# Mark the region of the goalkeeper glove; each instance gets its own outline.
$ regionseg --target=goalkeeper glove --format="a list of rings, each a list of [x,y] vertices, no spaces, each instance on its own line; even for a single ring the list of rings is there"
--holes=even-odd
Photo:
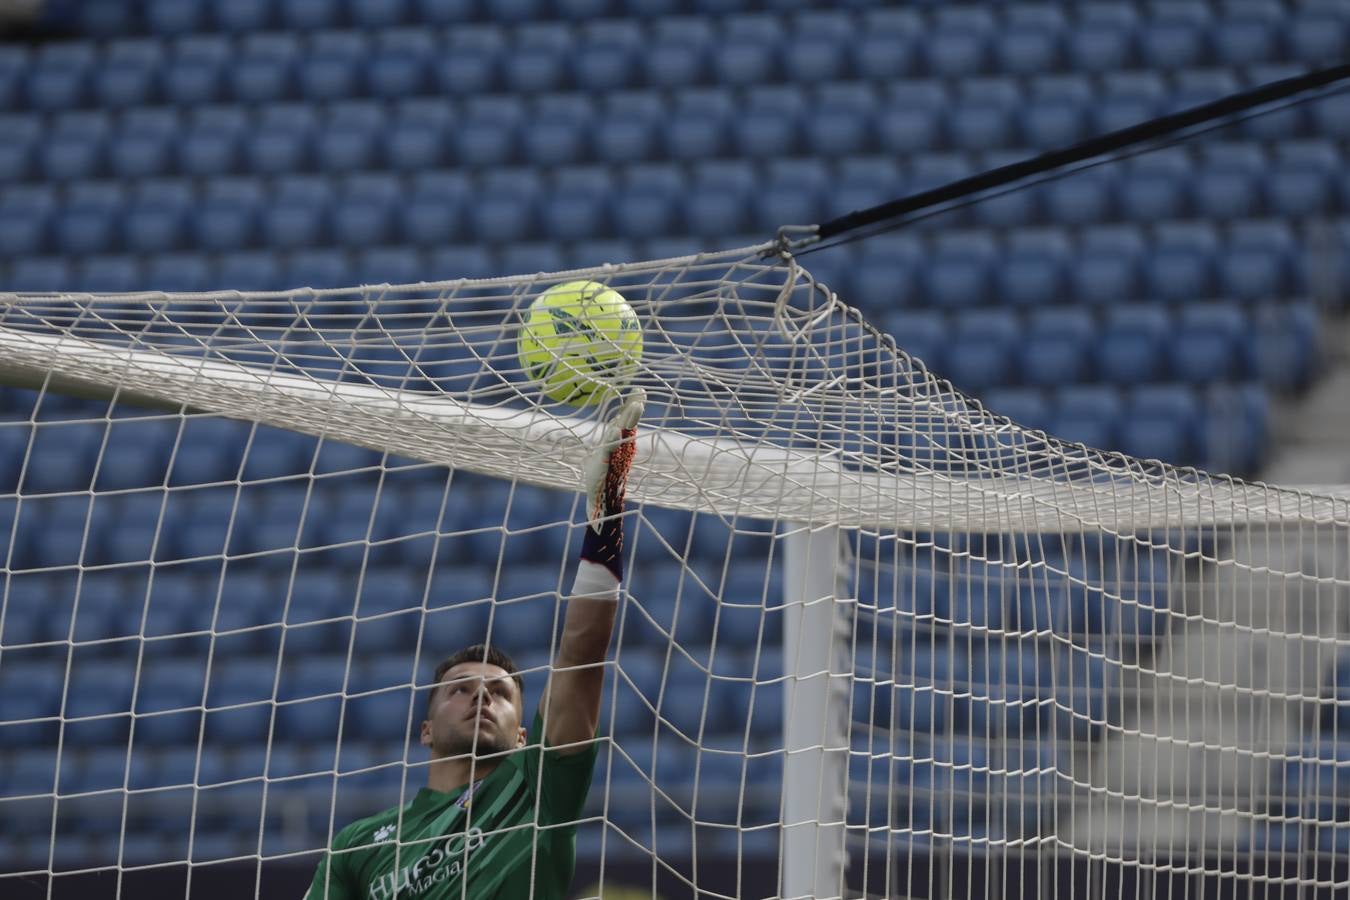
[[[617,599],[618,584],[623,580],[623,541],[622,518],[627,480],[634,460],[636,427],[645,406],[645,392],[638,388],[631,392],[604,429],[601,440],[583,466],[583,477],[587,500],[588,523],[582,540],[581,559],[572,594],[576,596],[605,596]]]

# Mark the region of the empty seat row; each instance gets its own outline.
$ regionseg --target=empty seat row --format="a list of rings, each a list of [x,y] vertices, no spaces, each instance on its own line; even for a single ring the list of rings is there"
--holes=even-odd
[[[411,198],[406,202],[340,201],[331,206],[297,203],[254,209],[229,199],[207,200],[194,209],[176,210],[143,205],[41,214],[79,232],[53,236],[76,243],[79,256],[51,256],[40,253],[46,242],[20,247],[16,231],[33,223],[0,202],[0,241],[17,257],[4,269],[4,286],[19,291],[261,290],[304,286],[322,288],[491,276],[677,256],[723,245],[746,244],[763,237],[710,229],[710,238],[634,240],[636,234],[620,233],[615,240],[592,240],[578,233],[565,244],[539,241],[463,244],[458,217],[463,214],[480,242],[495,228],[504,238],[523,228],[539,206],[563,215],[566,196],[540,201],[499,194],[476,203],[446,198]],[[992,232],[953,232],[926,239],[876,240],[854,254],[803,256],[802,264],[848,302],[874,314],[902,307],[956,310],[991,307],[1029,308],[1073,304],[1102,307],[1133,303],[1191,303],[1221,298],[1253,303],[1307,296],[1310,269],[1293,230],[1281,223],[1256,220],[1221,229],[1207,223],[1181,223],[1148,229],[1132,226],[1089,229],[1083,239],[1058,229],[1013,233],[1005,243]],[[671,213],[682,198],[634,191],[629,196],[635,218],[641,197]],[[716,189],[704,186],[685,199],[687,211],[718,196]],[[274,232],[278,238],[276,249],[250,249]],[[147,256],[111,252],[129,243]],[[165,220],[159,239],[151,233],[151,220]],[[643,214],[668,221],[649,207]],[[573,197],[584,212],[586,199]],[[1341,237],[1350,246],[1350,228]]]
[[[442,43],[426,32],[418,41],[402,25],[443,23],[402,17],[404,4],[358,0],[355,6],[382,9],[391,17],[313,17],[303,27],[287,22],[286,4],[216,3],[227,15],[213,24],[199,0],[150,3],[144,24],[165,38],[201,32],[268,32],[289,26],[309,30],[354,27],[353,32],[310,39],[309,52],[341,60],[371,49],[363,32],[392,29],[404,60],[463,54],[500,79],[482,87],[530,91],[568,81],[586,89],[611,89],[644,84],[669,87],[694,83],[753,83],[783,78],[815,81],[848,78],[885,78],[917,73],[948,77],[1214,66],[1238,66],[1276,62],[1333,63],[1344,53],[1350,16],[1330,5],[1291,13],[1275,3],[1263,17],[1254,8],[1202,22],[1160,15],[1152,21],[1135,22],[1086,17],[1076,23],[1044,7],[1002,23],[997,15],[966,9],[963,15],[907,16],[825,15],[729,17],[721,23],[676,18],[651,21],[645,29],[636,23],[579,26],[526,25],[513,34],[496,28],[466,28],[460,18]],[[289,62],[302,55],[302,39],[246,34],[231,55],[262,55]],[[115,57],[125,67],[157,61],[153,43],[119,47]],[[76,64],[83,55],[73,51],[50,55],[55,63]],[[187,45],[208,61],[211,41],[196,39]],[[323,5],[323,0],[290,0],[290,7]],[[566,0],[603,5],[606,0]]]
[[[551,180],[530,169],[500,169],[469,180],[461,173],[407,179],[376,173],[347,179],[350,191],[330,176],[284,175],[272,181],[218,175],[196,187],[187,179],[151,180],[134,189],[107,182],[75,185],[63,194],[53,186],[12,185],[0,200],[0,257],[29,257],[47,254],[159,253],[190,249],[233,251],[257,247],[278,250],[336,245],[357,248],[392,244],[439,247],[465,241],[495,245],[534,241],[644,240],[690,235],[710,246],[747,233],[763,240],[785,224],[815,224],[862,208],[955,181],[975,173],[967,157],[923,156],[901,171],[883,164],[826,184],[828,168],[776,159],[759,184],[740,183],[738,166],[697,181],[678,166],[636,166],[629,177],[573,168]],[[929,226],[1011,228],[1129,223],[1141,226],[1196,217],[1221,222],[1267,217],[1350,216],[1350,179],[1338,154],[1290,153],[1261,171],[1203,165],[1091,171],[1012,191],[935,217]]]
[[[626,165],[653,161],[692,162],[715,159],[769,159],[802,155],[828,159],[873,154],[907,159],[925,154],[1006,154],[1062,147],[1091,136],[1136,124],[1166,110],[1169,101],[1091,97],[1020,102],[1014,97],[928,107],[895,100],[862,110],[824,101],[803,106],[739,108],[733,104],[678,108],[636,106],[619,112],[592,114],[574,108],[554,108],[523,117],[510,105],[434,116],[401,116],[390,123],[371,107],[357,106],[325,123],[303,105],[268,106],[279,115],[256,118],[232,106],[179,125],[172,113],[126,116],[115,128],[105,116],[67,116],[47,126],[33,116],[8,116],[10,139],[0,157],[0,182],[14,183],[37,177],[59,181],[107,176],[125,179],[178,174],[199,177],[250,172],[261,174],[313,171],[339,173],[368,170],[420,171],[445,166],[482,170],[518,164],[553,168],[581,164]],[[1252,118],[1241,130],[1248,137],[1269,142],[1323,138],[1334,170],[1340,153],[1335,141],[1350,137],[1350,102],[1342,95],[1267,117]],[[1302,168],[1327,168],[1318,157],[1293,154]],[[1229,167],[1261,175],[1234,159]]]
[[[1051,308],[1040,310],[1025,320],[1006,310],[978,311],[950,317],[934,312],[896,312],[881,316],[899,348],[923,360],[931,370],[951,378],[960,387],[978,397],[991,388],[1021,385],[1043,388],[1099,382],[1123,386],[1170,380],[1197,385],[1229,383],[1251,377],[1281,389],[1302,388],[1316,372],[1321,351],[1317,310],[1306,304],[1258,307],[1249,311],[1235,304],[1198,302],[1181,306],[1176,314],[1163,307],[1130,305],[1111,308],[1099,319],[1083,309]]]
[[[83,109],[18,112],[11,103],[3,122],[17,136],[34,136],[42,131],[105,134],[119,124],[125,131],[165,135],[197,128],[229,133],[269,127],[314,131],[320,124],[385,130],[399,123],[489,121],[521,125],[544,118],[567,119],[590,128],[632,120],[651,120],[679,112],[725,117],[752,112],[772,112],[804,118],[814,110],[833,109],[874,117],[891,110],[938,112],[954,109],[1010,108],[1029,111],[1024,130],[1040,133],[1054,116],[1087,115],[1081,126],[1107,127],[1162,111],[1191,106],[1300,73],[1287,67],[1263,67],[1239,72],[1190,68],[1173,73],[1133,72],[1098,77],[1074,74],[1035,77],[1023,80],[980,79],[961,82],[919,78],[899,78],[877,83],[832,82],[665,90],[634,89],[607,93],[556,91],[534,94],[471,91],[461,95],[431,89],[425,97],[409,91],[387,98],[333,97],[298,100],[256,98],[235,104],[227,94],[181,106],[140,103]],[[1317,97],[1307,118],[1296,108],[1271,117],[1256,117],[1232,126],[1277,138],[1288,134],[1292,126],[1329,129],[1343,134],[1343,104],[1333,95]],[[0,73],[6,71],[0,54]]]

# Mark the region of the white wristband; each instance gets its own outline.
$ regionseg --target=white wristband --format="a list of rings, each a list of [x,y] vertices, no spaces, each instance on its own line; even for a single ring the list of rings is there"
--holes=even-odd
[[[570,596],[615,601],[619,600],[619,583],[611,572],[606,566],[583,559],[579,563]]]

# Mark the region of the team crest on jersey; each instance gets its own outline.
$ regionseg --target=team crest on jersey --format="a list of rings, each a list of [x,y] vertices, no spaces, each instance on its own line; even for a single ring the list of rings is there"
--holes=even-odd
[[[383,826],[376,830],[373,835],[373,841],[380,842],[388,840],[393,834],[395,830],[395,825],[391,823]]]

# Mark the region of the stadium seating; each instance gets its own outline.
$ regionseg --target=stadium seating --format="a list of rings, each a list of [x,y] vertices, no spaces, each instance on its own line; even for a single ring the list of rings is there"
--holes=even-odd
[[[48,9],[77,39],[0,46],[0,280],[12,290],[253,289],[391,282],[552,270],[769,236],[780,224],[818,221],[1345,57],[1350,27],[1343,5],[1278,3],[956,7],[859,2],[817,11],[777,2],[754,14],[722,0],[514,0],[510,2],[334,0],[52,0]],[[378,454],[259,429],[243,466],[247,428],[172,429],[121,420],[40,429],[31,449],[26,427],[0,428],[0,482],[24,494],[22,539],[12,550],[0,682],[7,720],[59,713],[68,638],[75,638],[61,793],[120,788],[125,769],[136,636],[180,638],[146,641],[129,769],[133,788],[326,771],[311,749],[335,745],[339,697],[362,743],[342,742],[344,768],[402,760],[414,651],[426,661],[487,631],[492,594],[525,598],[492,608],[493,634],[548,634],[557,623],[559,532],[501,535],[498,496],[442,506],[440,488],[389,489],[394,507],[338,490],[167,503],[157,486],[244,482],[381,464]],[[1304,245],[1309,218],[1324,218],[1350,253],[1347,99],[1334,95],[1173,148],[1007,194],[804,263],[930,368],[1014,420],[1090,446],[1249,474],[1263,461],[1271,392],[1301,391],[1317,375],[1320,327]],[[901,682],[864,686],[854,718],[954,736],[897,775],[910,825],[972,836],[986,825],[982,798],[997,791],[1053,803],[1055,742],[1029,739],[1026,768],[994,777],[985,744],[999,732],[1094,740],[1105,726],[1110,683],[1099,656],[1031,648],[995,660],[919,647],[910,621]],[[625,621],[620,666],[638,686],[617,691],[616,734],[653,769],[646,698],[675,726],[711,747],[780,728],[783,694],[777,682],[757,688],[752,720],[747,685],[663,663],[671,635],[718,673],[728,659],[742,670],[780,624],[760,604],[766,561],[736,544],[746,566],[729,573],[721,607],[659,553],[643,561]],[[955,577],[921,567],[891,594],[911,617],[1147,642],[1167,630],[1165,575],[1146,554],[1126,603],[1011,581],[991,600],[962,581],[999,567],[964,556]],[[1275,774],[1299,813],[1344,821],[1343,751],[1330,739]],[[50,792],[55,782],[50,723],[0,728],[0,789],[6,797]],[[258,827],[244,790],[214,809],[193,841],[197,854],[255,853],[229,836]],[[710,817],[740,795],[739,759],[702,752],[697,790]],[[122,844],[124,864],[183,857],[168,808]],[[52,809],[36,804],[16,812],[18,857],[46,862]],[[79,845],[63,843],[58,866],[96,858],[119,834],[91,802]],[[1060,723],[979,700],[997,688],[1062,705]],[[698,523],[687,562],[697,568],[726,555],[727,532]],[[693,797],[693,752],[661,754],[657,774]],[[518,495],[512,528],[568,515],[529,493]],[[88,571],[77,595],[72,572],[29,568],[147,561],[157,569]],[[776,819],[772,772],[757,769],[771,796],[746,795],[743,814]],[[455,359],[426,373],[444,386],[473,367]],[[663,536],[685,537],[690,522],[650,511]],[[1277,828],[1253,837],[1254,846],[1279,849],[1292,839]],[[273,783],[276,796],[314,798],[301,781]],[[1051,665],[1072,673],[1060,697],[1047,692]],[[1345,853],[1348,829],[1325,829],[1326,850]],[[98,502],[46,494],[89,489],[96,461]],[[216,565],[231,521],[230,552],[262,555]],[[500,580],[467,560],[503,557]],[[397,787],[397,765],[373,772],[374,784]],[[317,564],[298,549],[341,542]],[[934,791],[953,791],[972,802],[930,804]],[[880,791],[871,814],[895,815]],[[28,419],[16,400],[5,419]]]

